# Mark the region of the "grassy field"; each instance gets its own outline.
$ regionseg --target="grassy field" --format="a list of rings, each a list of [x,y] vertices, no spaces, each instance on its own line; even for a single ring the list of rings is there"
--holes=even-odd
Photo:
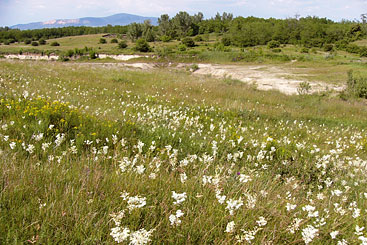
[[[188,72],[165,68],[148,71],[127,70],[93,64],[32,62],[0,60],[0,191],[0,243],[99,244],[125,243],[136,244],[244,244],[356,244],[366,241],[367,199],[366,186],[367,111],[364,100],[344,100],[324,95],[287,96],[275,91],[264,92],[230,79],[219,80],[208,77],[193,76]]]
[[[250,65],[269,65],[280,66],[285,69],[289,73],[288,78],[297,79],[313,82],[323,82],[333,84],[343,84],[347,79],[347,71],[352,70],[359,72],[363,75],[367,75],[366,65],[367,59],[342,51],[325,52],[321,49],[314,48],[309,50],[308,53],[302,53],[302,46],[284,45],[280,47],[280,52],[275,52],[265,46],[252,47],[244,49],[240,49],[236,47],[225,47],[225,50],[218,50],[216,45],[221,40],[221,36],[211,34],[203,37],[204,41],[196,42],[197,45],[184,51],[179,51],[178,47],[181,43],[178,41],[162,42],[158,41],[149,43],[153,52],[146,53],[151,57],[133,60],[135,61],[161,63],[177,63],[181,62],[188,63],[208,63],[227,64]],[[128,48],[124,49],[118,49],[117,44],[111,44],[110,41],[115,37],[106,37],[107,44],[100,44],[99,40],[104,35],[100,34],[89,35],[69,37],[47,40],[47,44],[35,47],[22,43],[18,43],[7,45],[0,45],[0,53],[15,53],[38,52],[62,54],[69,50],[82,49],[86,47],[94,49],[97,53],[106,54],[134,54],[139,53],[133,50],[135,44],[127,40]],[[82,59],[81,62],[119,62],[112,59],[100,59],[94,60]],[[54,40],[61,44],[57,47],[49,46]],[[366,40],[360,40],[356,43],[363,45]]]

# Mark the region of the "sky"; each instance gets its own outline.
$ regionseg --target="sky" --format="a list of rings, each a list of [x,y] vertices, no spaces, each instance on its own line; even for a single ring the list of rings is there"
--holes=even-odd
[[[337,21],[345,19],[350,20],[359,20],[361,14],[367,13],[367,0],[221,0],[124,0],[17,0],[0,0],[0,26],[9,26],[31,22],[46,21],[56,19],[71,19],[85,17],[103,17],[119,13],[126,13],[152,17],[158,17],[162,14],[168,14],[173,17],[178,11],[186,11],[192,14],[199,12],[203,13],[205,18],[209,18],[213,16],[218,12],[225,12],[232,13],[236,16],[247,16],[283,18],[294,17],[296,14],[302,17],[311,16],[325,17]]]

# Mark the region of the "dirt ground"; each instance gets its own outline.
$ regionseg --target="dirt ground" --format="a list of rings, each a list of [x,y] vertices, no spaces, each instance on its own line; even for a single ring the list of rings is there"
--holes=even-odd
[[[193,72],[193,75],[202,75],[211,76],[219,78],[229,78],[238,80],[255,86],[260,90],[277,90],[288,95],[293,94],[297,94],[299,86],[303,81],[292,78],[295,74],[279,66],[271,65],[234,65],[212,64],[197,64],[199,69]],[[132,69],[148,70],[162,67],[161,64],[138,62],[140,63],[104,63],[70,63],[70,65],[76,64],[81,65],[100,66],[112,68],[112,67],[119,68],[117,67]],[[328,84],[323,82],[309,82],[311,88],[310,93],[319,92],[329,90],[340,91],[344,89],[344,86]],[[15,58],[22,59],[47,60],[55,60],[55,57],[51,57],[35,55],[9,55],[5,58],[11,59]],[[174,69],[190,69],[192,64],[173,64],[169,63],[167,66]],[[137,57],[132,55],[127,57],[121,55],[117,58],[120,60],[128,60]],[[300,75],[307,76],[307,74],[302,74]]]

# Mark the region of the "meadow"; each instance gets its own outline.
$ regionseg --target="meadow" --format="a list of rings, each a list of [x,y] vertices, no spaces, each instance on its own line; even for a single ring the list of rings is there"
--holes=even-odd
[[[367,112],[364,100],[354,99],[345,100],[325,94],[287,96],[276,91],[258,91],[255,87],[230,79],[215,79],[209,76],[194,76],[188,71],[166,68],[144,71],[92,64],[0,60],[0,190],[0,244],[32,243],[69,244],[331,244],[367,244],[366,222],[367,218],[366,166],[367,162]]]

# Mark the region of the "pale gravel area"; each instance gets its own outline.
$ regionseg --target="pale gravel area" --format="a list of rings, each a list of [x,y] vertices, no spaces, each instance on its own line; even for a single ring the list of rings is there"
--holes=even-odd
[[[199,69],[193,72],[193,75],[207,75],[219,78],[229,78],[238,80],[248,84],[252,84],[260,90],[276,90],[289,95],[298,93],[299,84],[303,82],[303,80],[289,78],[295,76],[295,74],[283,67],[271,65],[233,65],[211,64],[197,64]],[[76,63],[80,65],[99,65],[105,67],[117,67],[133,69],[149,70],[162,66],[154,63],[144,63],[140,62],[136,63],[121,63]],[[340,91],[344,89],[344,86],[330,84],[322,82],[308,82],[311,86],[311,93],[329,90]],[[49,56],[33,55],[16,55],[5,55],[5,58],[9,59],[32,60],[43,60],[50,61],[57,60],[59,56],[53,55]],[[124,61],[147,56],[137,55],[112,55],[100,54],[99,58],[111,58],[117,60]],[[189,64],[173,64],[169,63],[168,67],[179,69],[188,69],[192,66]],[[296,74],[299,76],[307,76],[307,74]]]
[[[205,64],[198,64],[199,69],[193,73],[195,74],[206,75],[211,75],[215,77],[226,78],[224,77],[235,79],[249,84],[253,84],[260,90],[277,90],[286,94],[296,94],[298,93],[297,89],[300,83],[305,82],[302,80],[288,78],[294,76],[293,72],[286,71],[285,68],[281,68],[277,66],[267,65],[261,65],[257,66],[249,65],[227,65]],[[329,84],[322,82],[308,82],[311,86],[311,93],[329,90],[340,91],[344,89],[344,86]]]

